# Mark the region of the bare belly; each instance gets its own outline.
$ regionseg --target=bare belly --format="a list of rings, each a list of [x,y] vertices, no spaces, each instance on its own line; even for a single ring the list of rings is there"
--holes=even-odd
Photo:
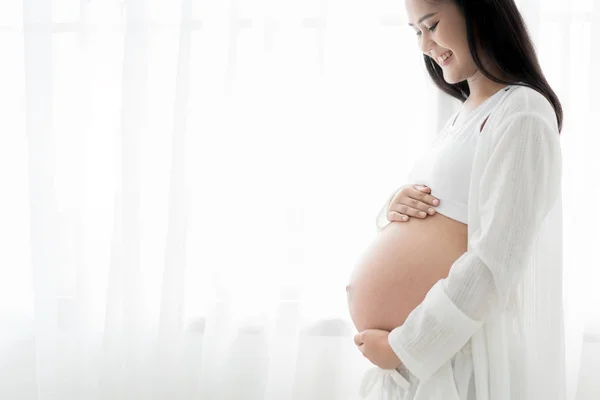
[[[391,222],[377,236],[360,258],[351,275],[347,291],[348,304],[350,315],[358,331],[369,329],[381,329],[389,331],[403,324],[410,312],[420,304],[431,287],[440,279],[447,277],[451,266],[467,249],[467,225],[437,213],[424,219],[411,218],[408,222]]]

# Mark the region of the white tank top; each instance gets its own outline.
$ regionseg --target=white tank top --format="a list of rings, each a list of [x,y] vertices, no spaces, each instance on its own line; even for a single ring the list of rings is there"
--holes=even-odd
[[[440,133],[429,147],[418,160],[409,174],[407,183],[414,184],[423,184],[431,188],[432,195],[440,200],[440,204],[436,208],[436,212],[468,225],[468,200],[470,185],[471,170],[476,146],[482,124],[501,99],[519,85],[509,85],[494,94],[459,121],[454,123],[460,111],[451,116]]]

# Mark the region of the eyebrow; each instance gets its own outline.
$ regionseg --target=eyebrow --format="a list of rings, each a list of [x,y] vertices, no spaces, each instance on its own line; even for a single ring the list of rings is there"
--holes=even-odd
[[[430,18],[431,17],[436,14],[438,13],[436,11],[435,13],[431,13],[427,14],[419,19],[418,22],[419,23],[420,23],[426,19]],[[408,23],[409,26],[413,26],[413,24],[412,23]]]

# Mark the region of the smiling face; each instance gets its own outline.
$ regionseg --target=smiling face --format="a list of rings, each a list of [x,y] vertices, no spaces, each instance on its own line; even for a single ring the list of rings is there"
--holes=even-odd
[[[439,1],[435,3],[423,0],[404,0],[409,23],[415,32],[419,47],[422,52],[433,59],[442,69],[445,81],[450,84],[455,84],[473,77],[478,70],[471,56],[467,40],[465,19],[459,9],[453,1]]]

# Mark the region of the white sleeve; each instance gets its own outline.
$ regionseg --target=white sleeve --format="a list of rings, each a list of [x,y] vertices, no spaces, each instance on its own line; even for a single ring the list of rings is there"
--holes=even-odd
[[[403,325],[391,330],[388,342],[406,368],[420,380],[426,380],[459,351],[488,318],[504,310],[510,291],[521,278],[541,223],[559,196],[562,162],[558,131],[538,114],[522,112],[512,115],[502,123],[494,134],[498,136],[481,175],[479,194],[479,229],[469,237],[468,251],[459,257],[452,265],[447,278],[439,280],[430,290],[421,304],[412,311]]]

